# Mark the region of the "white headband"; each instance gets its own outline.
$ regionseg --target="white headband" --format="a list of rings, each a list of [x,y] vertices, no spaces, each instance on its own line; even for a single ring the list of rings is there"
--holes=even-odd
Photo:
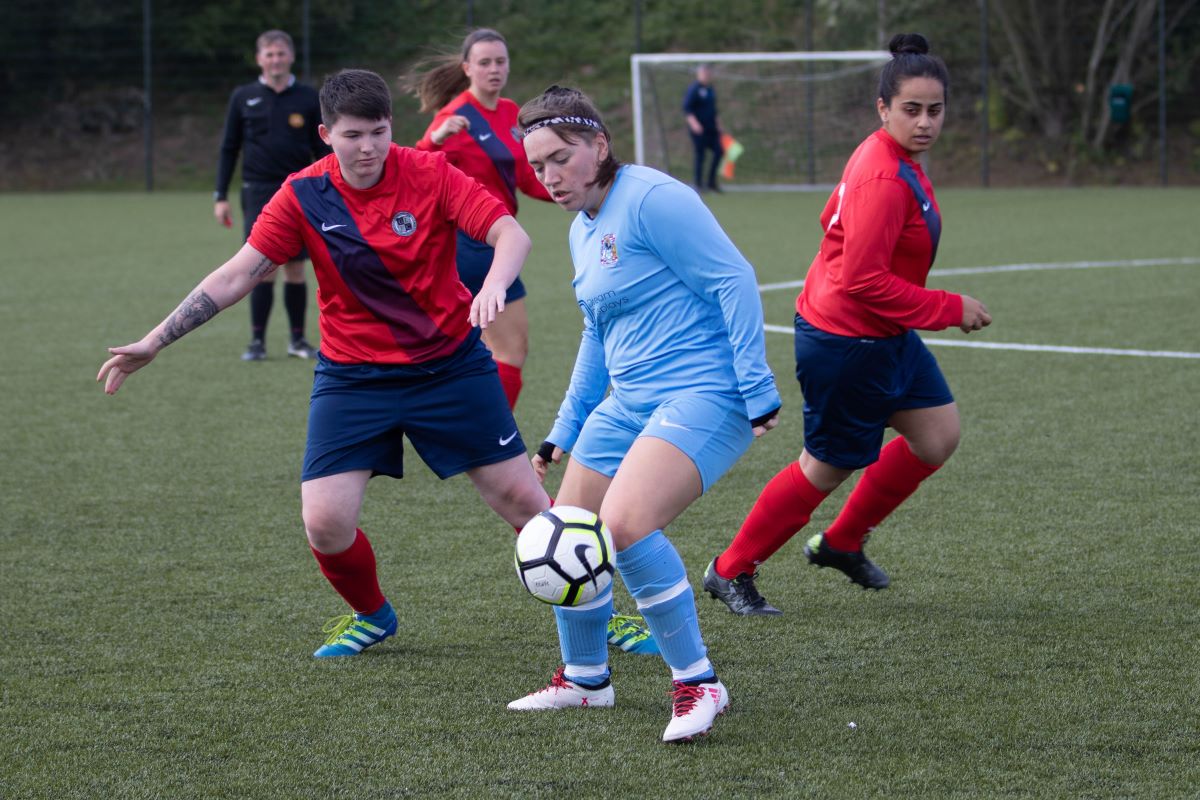
[[[599,121],[589,118],[577,116],[557,116],[536,122],[525,129],[522,136],[527,136],[532,132],[545,127],[562,124],[577,124],[587,126],[599,131],[603,131],[603,126]]]

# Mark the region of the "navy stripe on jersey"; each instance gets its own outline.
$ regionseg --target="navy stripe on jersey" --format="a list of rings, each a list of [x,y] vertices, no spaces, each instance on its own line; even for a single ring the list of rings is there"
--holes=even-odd
[[[470,103],[465,103],[453,112],[467,118],[470,123],[468,130],[470,135],[492,162],[503,181],[514,203],[517,199],[515,162],[513,154],[497,133],[493,131],[483,115]]]
[[[392,274],[362,234],[329,176],[325,174],[319,177],[299,178],[290,183],[306,219],[315,231],[319,232],[338,271],[346,285],[362,305],[382,322],[388,325],[398,345],[405,350],[428,351],[431,341],[446,338],[436,324]]]
[[[908,184],[922,210],[922,214],[931,239],[931,251],[930,266],[935,261],[940,238],[941,226],[940,217],[931,199],[926,195],[914,170],[907,163],[900,161],[898,176]]]

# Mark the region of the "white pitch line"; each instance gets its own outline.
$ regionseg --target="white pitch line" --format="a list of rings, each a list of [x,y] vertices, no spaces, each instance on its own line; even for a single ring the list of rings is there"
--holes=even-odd
[[[1108,355],[1157,358],[1200,359],[1200,352],[1170,351],[1085,347],[992,342],[936,339],[923,338],[926,345],[982,349],[1035,352],[1045,352],[1092,355]],[[772,333],[794,334],[794,328],[776,325],[764,324],[764,330]]]
[[[1128,356],[1156,358],[1200,359],[1200,352],[1165,351],[1046,345],[976,341],[966,341],[935,339],[923,339],[927,345],[1000,350],[1011,350],[1035,352],[1049,352],[1075,354]]]
[[[1200,257],[1182,257],[1180,258],[1138,259],[1114,261],[1092,261],[1025,263],[930,270],[930,277],[1033,271],[1109,268],[1190,265],[1200,264]],[[801,288],[804,284],[804,280],[789,281],[759,285],[759,293],[776,290]]]

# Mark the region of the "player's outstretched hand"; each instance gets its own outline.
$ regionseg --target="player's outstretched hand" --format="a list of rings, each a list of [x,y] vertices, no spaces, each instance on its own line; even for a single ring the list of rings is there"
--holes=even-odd
[[[113,347],[108,349],[112,356],[101,367],[96,380],[105,382],[104,390],[108,394],[114,394],[120,387],[128,376],[152,361],[157,353],[151,346],[142,342],[138,342],[120,347]]]
[[[965,333],[979,330],[991,324],[992,318],[985,305],[981,302],[965,294],[961,296],[963,301],[963,318],[959,327]]]
[[[543,483],[551,463],[559,464],[565,451],[545,440],[531,459],[531,464],[539,483]]]
[[[505,308],[506,288],[502,287],[490,287],[485,283],[472,302],[469,318],[472,326],[486,329]]]

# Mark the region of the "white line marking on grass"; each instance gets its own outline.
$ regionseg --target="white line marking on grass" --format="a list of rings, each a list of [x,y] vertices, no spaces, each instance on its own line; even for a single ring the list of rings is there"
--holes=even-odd
[[[1200,359],[1200,352],[1168,351],[1045,345],[994,342],[935,339],[923,338],[926,345],[998,350],[1037,352],[1048,352],[1074,354],[1127,356],[1149,358]],[[775,333],[794,334],[794,328],[776,325],[765,324],[763,330]]]
[[[1200,264],[1200,257],[1183,257],[1181,258],[1137,259],[1117,261],[1089,261],[1032,263],[941,269],[931,270],[929,274],[933,276],[947,276],[1010,272],[1105,268],[1189,265]]]
[[[925,344],[929,345],[986,349],[1095,355],[1110,355],[1155,358],[1200,359],[1200,353],[1194,352],[1106,348],[1045,345],[975,341],[966,341],[935,339],[924,339]]]
[[[1182,257],[1175,258],[1139,259],[1112,261],[1092,261],[1025,263],[930,270],[930,277],[1016,272],[1080,269],[1191,265],[1200,264],[1200,257]],[[759,285],[759,292],[765,292],[786,289],[801,288],[804,284],[804,280],[797,280]]]

